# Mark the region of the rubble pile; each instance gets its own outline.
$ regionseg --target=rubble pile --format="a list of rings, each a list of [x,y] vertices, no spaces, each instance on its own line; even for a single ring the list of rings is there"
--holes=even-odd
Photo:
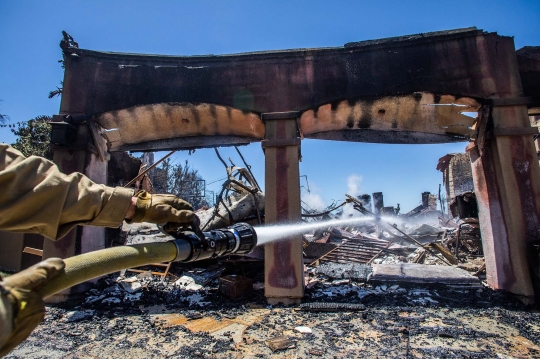
[[[515,358],[540,356],[540,315],[529,311],[517,298],[487,288],[478,276],[483,265],[478,225],[474,220],[446,220],[409,224],[394,211],[394,216],[384,215],[379,221],[374,216],[358,225],[343,228],[329,227],[304,235],[305,273],[305,295],[300,305],[290,307],[268,305],[264,292],[264,265],[260,254],[248,259],[223,258],[218,261],[202,261],[192,265],[176,263],[168,264],[166,271],[154,265],[125,271],[101,278],[93,288],[63,304],[47,307],[46,320],[6,358],[104,358],[127,357],[154,358],[288,358],[301,357],[358,358],[433,357],[456,358]],[[144,224],[123,225],[123,242],[130,244],[168,240],[155,226]]]
[[[347,227],[323,227],[303,236],[305,293],[301,304],[289,307],[269,305],[264,294],[264,251],[260,247],[247,260],[231,257],[198,262],[194,265],[177,263],[156,264],[128,270],[101,278],[92,289],[62,304],[47,307],[46,320],[6,358],[101,358],[130,357],[153,358],[373,358],[418,357],[471,358],[511,358],[540,357],[540,314],[531,311],[518,299],[508,294],[490,289],[482,282],[484,265],[478,220],[473,217],[446,218],[436,208],[436,197],[427,192],[422,194],[422,205],[405,214],[400,214],[400,207],[384,206],[381,192],[374,193],[374,209],[372,213],[370,196],[348,197],[347,203],[352,204],[364,220]],[[246,219],[256,223],[264,223],[264,196],[253,179],[247,188],[232,175],[238,168],[229,167],[227,181],[216,206],[200,213],[207,230]],[[153,224],[124,224],[119,244],[137,244],[171,239]],[[303,218],[307,221],[332,218],[328,210],[323,216],[313,212]],[[469,205],[472,197],[468,194],[463,202]],[[243,171],[242,176],[249,177],[250,173]]]
[[[450,219],[441,211],[437,210],[437,197],[428,192],[422,193],[422,203],[412,210],[404,214],[400,214],[400,206],[384,206],[382,192],[373,193],[373,204],[369,194],[357,196],[346,195],[347,200],[340,205],[332,207],[319,215],[311,211],[303,217],[308,221],[332,219],[330,213],[347,204],[357,211],[358,222],[353,226],[342,228],[328,227],[319,229],[303,236],[305,264],[315,267],[323,263],[345,263],[388,264],[411,263],[435,265],[457,266],[482,277],[485,269],[476,202],[474,193],[466,192],[454,202],[461,204],[453,207],[452,215],[456,216]],[[341,210],[335,215],[335,219],[344,219],[345,211]],[[347,218],[355,217],[348,210]],[[441,209],[445,204],[441,199]],[[472,217],[460,217],[465,214]]]
[[[253,283],[253,288],[237,299],[230,299],[220,291],[219,279],[214,275],[222,265],[206,269],[198,268],[171,269],[176,275],[164,279],[145,273],[127,277],[111,275],[101,279],[89,292],[60,305],[48,307],[45,320],[29,338],[5,358],[98,358],[130,357],[153,358],[273,358],[309,357],[350,358],[441,357],[450,358],[535,357],[540,355],[540,314],[527,311],[524,305],[514,297],[481,286],[432,284],[428,285],[383,282],[375,283],[373,266],[360,264],[349,265],[327,264],[308,269],[307,274],[315,284],[307,287],[303,304],[291,307],[267,305],[262,284],[256,274],[261,270],[260,264],[253,262],[243,270]],[[222,276],[243,271],[233,267],[221,271]]]
[[[414,263],[434,265],[456,265],[476,273],[482,267],[483,261],[482,243],[477,219],[470,219],[462,220],[458,218],[449,220],[441,218],[439,225],[423,223],[410,225],[400,217],[396,216],[361,223],[361,225],[342,228],[329,227],[323,230],[318,230],[311,234],[304,235],[304,254],[310,266],[316,266],[323,262],[381,264]]]

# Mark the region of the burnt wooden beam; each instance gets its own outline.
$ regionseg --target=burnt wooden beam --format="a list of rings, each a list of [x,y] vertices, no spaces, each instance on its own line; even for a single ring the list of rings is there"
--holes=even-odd
[[[264,139],[264,126],[256,117],[265,112],[301,111],[300,132],[306,138],[387,143],[431,143],[461,141],[471,136],[473,119],[462,115],[462,111],[476,111],[484,100],[498,93],[509,93],[516,85],[504,79],[512,78],[507,66],[497,66],[515,61],[514,39],[472,28],[467,28],[345,44],[341,47],[258,52],[228,55],[182,56],[147,55],[103,52],[67,47],[63,49],[66,67],[61,108],[61,113],[93,115],[100,125],[111,131],[111,150],[157,150],[243,144]],[[206,136],[215,136],[211,142],[199,143]]]
[[[335,48],[285,50],[226,55],[194,56],[164,56],[102,52],[73,48],[64,49],[66,73],[63,98],[69,93],[69,104],[63,102],[63,111],[74,113],[95,114],[129,108],[140,105],[172,102],[207,103],[257,112],[301,111],[337,101],[365,97],[376,97],[425,91],[433,93],[485,98],[491,96],[493,88],[482,80],[491,77],[503,77],[509,74],[504,71],[495,71],[494,64],[483,56],[492,55],[502,61],[515,54],[512,38],[471,28],[458,31],[427,33],[421,35],[351,43]]]

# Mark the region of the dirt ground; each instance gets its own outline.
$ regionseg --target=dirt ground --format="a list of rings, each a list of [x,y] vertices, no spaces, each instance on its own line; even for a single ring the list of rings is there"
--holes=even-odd
[[[329,303],[364,304],[364,310],[317,312],[303,306],[268,306],[261,288],[236,301],[225,298],[218,291],[216,280],[198,291],[188,291],[156,278],[150,279],[147,285],[135,294],[121,291],[111,275],[108,280],[101,280],[92,291],[59,306],[48,306],[46,318],[26,341],[18,346],[7,358],[217,358],[445,358],[540,358],[540,313],[526,309],[517,298],[486,288],[463,288],[386,285],[375,286],[359,282],[338,280],[322,282],[307,290],[303,303]]]

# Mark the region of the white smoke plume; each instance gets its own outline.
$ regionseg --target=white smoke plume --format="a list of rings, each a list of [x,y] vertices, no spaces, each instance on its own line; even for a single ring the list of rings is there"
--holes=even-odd
[[[361,188],[362,176],[355,174],[351,174],[347,179],[347,188],[348,186],[347,194],[353,196],[357,196],[361,194]],[[359,217],[360,213],[354,209],[352,204],[348,203],[343,208],[343,213],[342,218]]]
[[[351,195],[352,196],[357,196],[361,194],[360,187],[362,180],[362,176],[354,174],[351,174],[347,179],[347,183],[348,189],[347,194]]]
[[[311,191],[311,193],[303,193],[301,198],[304,203],[311,209],[319,211],[321,211],[326,208],[325,202],[324,201],[320,195]]]

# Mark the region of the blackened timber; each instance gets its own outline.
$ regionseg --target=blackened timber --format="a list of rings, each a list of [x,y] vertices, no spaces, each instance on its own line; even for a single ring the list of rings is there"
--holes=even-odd
[[[169,56],[103,52],[72,48],[64,49],[67,71],[73,84],[64,84],[72,95],[70,108],[66,112],[93,114],[128,108],[138,105],[170,102],[209,103],[258,112],[281,112],[303,110],[342,99],[429,91],[435,93],[449,93],[475,97],[488,97],[487,89],[479,81],[459,81],[476,72],[481,80],[482,53],[477,44],[479,40],[485,43],[488,51],[495,53],[497,42],[499,55],[504,57],[509,44],[512,51],[509,55],[515,55],[512,38],[470,29],[461,33],[448,34],[438,33],[433,36],[424,33],[421,38],[407,37],[375,40],[362,46],[271,51],[226,55],[188,56]],[[238,101],[239,95],[252,97],[253,101],[242,108]],[[71,86],[80,82],[88,85],[75,89]],[[452,48],[451,56],[444,48]],[[88,96],[93,89],[95,96]]]
[[[74,48],[64,48],[65,74],[61,113],[94,115],[102,127],[119,130],[123,140],[110,148],[141,149],[137,144],[143,142],[152,150],[182,146],[181,138],[215,136],[215,145],[242,143],[260,141],[263,137],[260,113],[300,111],[299,125],[304,138],[311,138],[388,143],[428,143],[461,141],[471,136],[473,120],[459,113],[465,108],[448,105],[456,104],[476,111],[481,102],[496,93],[509,93],[517,85],[506,79],[513,79],[511,67],[498,65],[515,62],[515,50],[512,38],[469,28],[347,44],[342,47],[259,52],[228,55],[188,56],[167,56],[101,52]],[[241,111],[246,116],[234,115],[241,122],[224,126],[228,119],[226,113]],[[176,111],[174,124],[160,124],[170,118],[166,113],[170,109]],[[114,112],[132,109],[115,121]],[[184,134],[181,130],[187,123],[193,131]],[[105,121],[106,113],[114,118]]]

